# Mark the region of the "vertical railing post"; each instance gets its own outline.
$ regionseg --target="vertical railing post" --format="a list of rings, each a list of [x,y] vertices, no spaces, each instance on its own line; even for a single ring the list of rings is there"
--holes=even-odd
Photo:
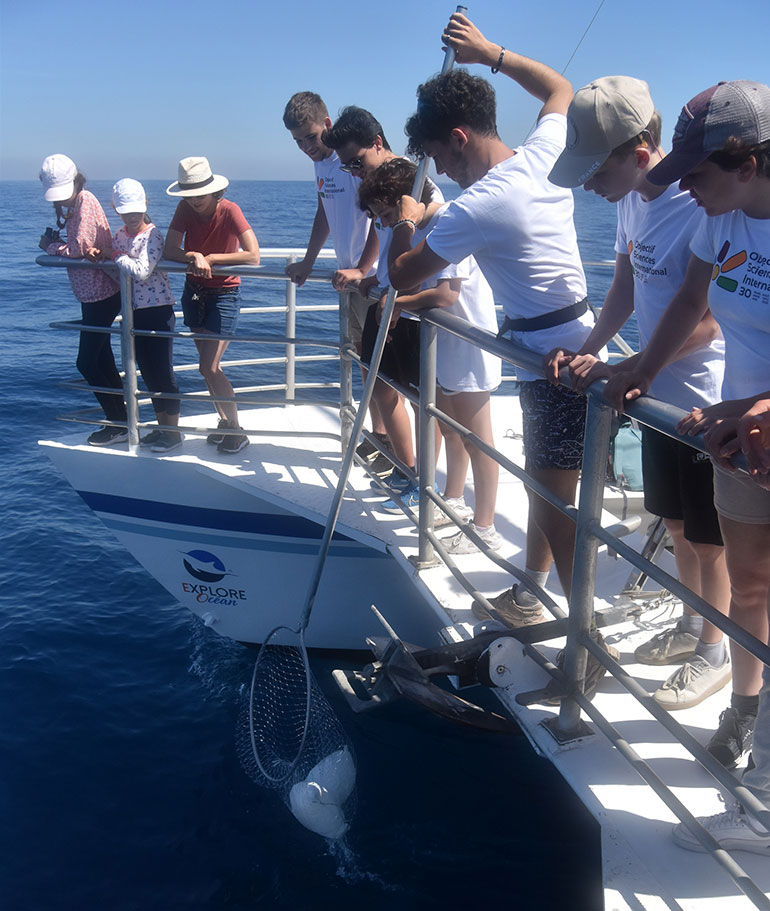
[[[122,317],[121,330],[121,357],[124,374],[123,390],[127,411],[127,424],[129,452],[136,453],[139,443],[138,423],[139,419],[138,392],[135,351],[135,347],[132,298],[132,278],[126,271],[120,270],[121,313]]]
[[[296,384],[296,344],[291,342],[286,344],[285,387],[285,398],[287,402],[295,402]],[[285,335],[289,338],[294,338],[296,334],[296,284],[287,278],[286,285],[286,300]],[[295,257],[291,254],[288,259],[288,264],[295,263]]]
[[[351,414],[351,410],[353,406],[352,360],[348,355],[343,353],[343,349],[350,344],[349,326],[350,296],[351,292],[343,291],[339,293],[339,328],[340,350],[340,404],[341,438],[342,450],[345,451],[349,445],[354,421]]]
[[[570,683],[583,689],[586,668],[587,652],[580,640],[591,628],[593,618],[597,556],[599,541],[591,532],[590,525],[601,518],[612,411],[597,395],[588,395],[584,451],[581,475],[577,526],[564,665],[564,672]],[[580,709],[575,699],[565,698],[562,702],[556,726],[562,735],[578,730],[580,718]]]
[[[435,482],[436,442],[436,420],[428,411],[428,407],[435,407],[436,393],[436,349],[437,327],[425,321],[420,322],[420,404],[418,418],[417,436],[419,452],[419,539],[418,566],[432,564],[435,559],[433,546],[427,536],[425,531],[432,531],[434,526],[434,503],[426,494],[426,490],[433,490]]]

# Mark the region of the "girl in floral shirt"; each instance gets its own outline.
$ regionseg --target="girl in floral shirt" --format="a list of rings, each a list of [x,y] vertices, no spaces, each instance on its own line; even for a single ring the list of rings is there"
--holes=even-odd
[[[141,183],[128,177],[115,183],[112,192],[112,204],[124,224],[112,237],[112,249],[88,251],[92,256],[111,257],[118,266],[132,276],[132,295],[134,326],[135,330],[172,332],[175,324],[174,299],[169,286],[167,273],[155,268],[163,253],[164,241],[163,235],[146,214],[147,206],[146,194]],[[173,339],[169,337],[153,337],[137,335],[135,339],[135,355],[144,381],[149,391],[175,395],[179,393],[173,370]],[[152,402],[159,426],[139,441],[157,452],[167,452],[182,445],[182,435],[176,429],[160,429],[178,427],[180,404],[178,399],[153,397]]]
[[[54,203],[59,227],[66,228],[66,241],[46,234],[42,236],[39,245],[47,254],[76,258],[85,258],[88,248],[110,246],[110,229],[105,215],[96,197],[84,188],[86,178],[78,172],[73,161],[64,155],[56,154],[45,158],[40,174],[45,200]],[[83,331],[80,335],[77,367],[89,386],[120,390],[119,394],[94,392],[109,423],[90,435],[87,441],[93,445],[113,445],[127,440],[126,413],[122,384],[115,362],[108,333]],[[74,296],[81,302],[83,325],[109,327],[122,308],[118,283],[101,269],[67,269]]]

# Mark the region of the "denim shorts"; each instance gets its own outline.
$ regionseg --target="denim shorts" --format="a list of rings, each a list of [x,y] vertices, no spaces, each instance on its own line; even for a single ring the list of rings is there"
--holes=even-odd
[[[209,288],[186,281],[181,299],[181,303],[185,325],[193,331],[204,329],[217,335],[234,335],[237,326],[239,311],[239,287],[219,288]]]

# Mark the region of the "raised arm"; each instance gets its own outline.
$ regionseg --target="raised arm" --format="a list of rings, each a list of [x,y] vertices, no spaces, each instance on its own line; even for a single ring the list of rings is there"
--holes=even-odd
[[[451,16],[442,37],[444,44],[454,49],[457,63],[466,64],[478,64],[495,68],[515,81],[530,94],[543,102],[540,117],[550,113],[566,114],[573,95],[571,84],[554,70],[542,63],[523,56],[500,45],[490,42],[466,16],[460,13],[456,13]]]

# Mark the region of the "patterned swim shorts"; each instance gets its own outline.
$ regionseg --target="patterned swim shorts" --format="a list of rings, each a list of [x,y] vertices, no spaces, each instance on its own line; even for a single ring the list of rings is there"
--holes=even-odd
[[[583,395],[563,386],[554,386],[545,380],[521,382],[520,399],[523,416],[523,436],[526,461],[529,468],[575,470],[581,468],[585,431],[586,399]]]

